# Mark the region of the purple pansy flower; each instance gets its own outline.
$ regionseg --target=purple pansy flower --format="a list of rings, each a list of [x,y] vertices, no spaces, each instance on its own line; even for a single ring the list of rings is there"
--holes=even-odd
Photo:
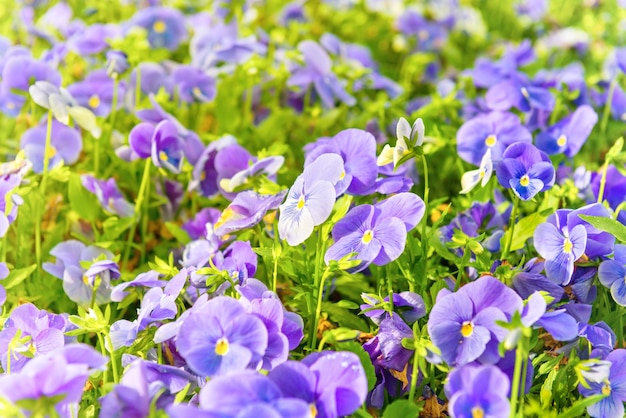
[[[77,31],[68,39],[68,44],[71,49],[81,55],[92,55],[97,54],[105,50],[108,46],[107,39],[115,38],[121,36],[121,30],[117,25],[111,24],[94,24],[85,26],[83,30]]]
[[[269,377],[281,390],[284,396],[301,399],[309,405],[312,415],[327,418],[336,418],[354,413],[364,403],[367,393],[367,380],[360,360],[355,354],[348,352],[337,352],[325,351],[308,355],[301,362],[289,361],[279,366],[269,373]]]
[[[179,173],[182,166],[184,154],[184,141],[179,135],[179,131],[174,123],[166,119],[160,122],[156,125],[148,122],[143,122],[135,126],[131,131],[129,135],[129,143],[132,150],[141,158],[151,158],[155,166],[165,168],[175,173]]]
[[[441,356],[450,365],[463,365],[476,360],[484,364],[494,364],[499,360],[498,345],[507,335],[507,331],[495,322],[509,320],[515,311],[522,311],[522,299],[511,289],[493,277],[489,276],[483,276],[478,279],[460,288],[457,292],[444,295],[439,297],[430,314],[428,325],[429,334],[433,342],[441,351]]]
[[[459,155],[463,160],[475,165],[479,166],[482,158],[489,148],[491,151],[491,160],[496,161],[501,159],[503,153],[508,146],[516,142],[532,142],[532,137],[529,131],[525,127],[521,125],[519,118],[514,114],[506,112],[493,111],[487,114],[481,114],[469,120],[462,125],[457,134],[457,151]]]
[[[534,84],[529,81],[526,76],[521,73],[515,73],[512,77],[489,88],[485,97],[488,107],[493,110],[507,111],[513,107],[518,109],[523,112],[528,112],[534,109],[550,111],[554,108],[555,100],[551,92],[546,88]]]
[[[334,243],[327,251],[324,258],[327,264],[332,260],[339,260],[351,253],[356,252],[355,258],[362,261],[355,269],[356,272],[362,270],[372,263],[379,265],[384,265],[398,258],[404,249],[407,233],[419,223],[424,213],[424,203],[418,196],[412,193],[400,193],[373,205],[364,205],[358,206],[349,211],[345,217],[335,224],[332,233]]]
[[[221,150],[225,149],[231,145],[236,144],[236,139],[230,135],[225,135],[209,144],[201,153],[195,163],[192,175],[192,180],[189,182],[188,189],[190,191],[198,189],[201,195],[209,198],[214,196],[220,191],[218,183],[218,177],[221,177],[217,170],[217,156]]]
[[[135,14],[130,22],[132,26],[138,26],[148,30],[148,40],[152,48],[165,48],[171,50],[177,49],[187,36],[187,30],[185,24],[184,16],[179,10],[167,7],[150,7],[139,11]]]
[[[298,49],[303,55],[305,65],[296,69],[287,82],[288,86],[296,86],[306,90],[312,84],[325,107],[330,108],[334,107],[335,101],[337,99],[352,107],[356,102],[354,98],[346,91],[344,86],[337,76],[332,72],[332,63],[329,56],[320,45],[312,41],[308,40],[302,42],[298,45]]]
[[[216,92],[216,84],[215,79],[206,74],[203,70],[189,65],[181,65],[174,70],[172,74],[172,79],[178,90],[180,100],[187,103],[200,102],[209,102],[215,98]]]
[[[286,201],[280,207],[280,215],[278,223],[278,227],[280,238],[287,240],[288,244],[292,246],[299,245],[309,237],[313,231],[314,227],[326,221],[332,210],[336,199],[335,186],[344,171],[342,158],[336,154],[323,154],[310,164],[296,180],[289,191]]]
[[[259,223],[269,210],[277,209],[283,200],[287,192],[286,190],[274,195],[261,195],[253,191],[244,191],[239,193],[227,208],[226,207],[213,226],[215,234],[219,236],[223,236],[241,230],[249,228]]]
[[[111,112],[114,88],[114,82],[108,75],[105,69],[97,70],[91,73],[82,81],[69,85],[67,89],[79,105],[91,109],[95,115],[104,117],[108,116]],[[125,92],[125,85],[123,82],[118,85],[118,97],[123,97]],[[120,106],[120,100],[116,105]]]
[[[622,349],[617,349],[609,353],[605,360],[611,363],[608,379],[600,383],[593,382],[589,382],[590,389],[579,384],[578,390],[585,397],[602,394],[607,397],[587,407],[587,411],[591,417],[598,418],[620,418],[624,416],[624,402],[626,402],[626,350]]]
[[[254,315],[246,313],[243,307],[234,299],[226,297],[218,297],[195,309],[188,315],[181,325],[176,344],[178,351],[195,373],[204,376],[212,376],[226,374],[243,370],[249,367],[255,368],[262,358],[268,346],[268,332],[262,321]]]
[[[125,199],[118,187],[114,178],[111,178],[107,180],[100,180],[90,175],[85,174],[81,176],[81,181],[83,185],[87,190],[96,195],[103,209],[108,212],[113,213],[121,217],[131,217],[134,213],[134,206]]]
[[[601,283],[611,291],[611,294],[616,303],[622,306],[626,306],[626,245],[622,244],[616,244],[614,250],[614,256],[612,260],[603,261],[600,265],[598,271],[598,277]]]
[[[508,147],[504,152],[501,159],[496,168],[496,174],[499,182],[503,187],[512,189],[515,194],[523,200],[530,200],[538,193],[550,189],[555,181],[555,170],[548,156],[531,144],[523,142],[516,142]]]
[[[338,133],[332,138],[318,140],[314,146],[308,148],[306,155],[305,168],[313,162],[321,155],[327,153],[339,154],[342,158],[344,163],[344,171],[341,178],[335,186],[337,196],[346,191],[351,194],[360,195],[366,194],[371,190],[371,185],[375,182],[378,171],[376,164],[376,145],[375,138],[368,132],[358,129],[347,129]]]
[[[553,154],[561,153],[570,158],[577,154],[591,132],[598,119],[596,112],[589,105],[582,105],[570,115],[547,129],[547,131],[542,133],[537,136],[536,143],[538,148],[550,155]]]
[[[102,248],[95,246],[88,246],[76,240],[69,240],[58,244],[49,253],[56,258],[55,264],[47,262],[43,264],[44,270],[56,277],[63,280],[63,289],[71,300],[83,306],[91,306],[92,300],[98,304],[109,303],[112,288],[111,281],[120,277],[118,264],[112,261],[113,254]],[[83,262],[92,262],[91,266],[87,268],[83,267]]]
[[[68,165],[74,164],[78,159],[82,150],[83,143],[80,133],[75,129],[67,126],[53,119],[49,148],[48,160],[49,168],[53,168],[62,163]],[[42,124],[28,130],[22,135],[20,142],[20,146],[24,151],[27,158],[31,161],[34,173],[42,173],[45,155],[46,130],[47,130],[46,124]]]
[[[50,313],[44,310],[39,310],[33,304],[29,303],[17,307],[12,311],[4,325],[4,329],[0,333],[0,359],[2,363],[3,371],[18,372],[34,357],[51,353],[64,346],[65,342],[64,335],[67,323],[66,317]],[[26,341],[16,346],[13,340],[19,332],[20,338]]]
[[[107,61],[106,64],[106,69],[107,75],[113,79],[119,79],[130,67],[127,54],[122,51],[116,50],[109,50],[106,54]]]
[[[493,365],[466,365],[453,370],[449,375],[444,389],[449,401],[448,409],[453,417],[464,418],[476,417],[497,418],[509,416],[510,406],[508,398],[510,385],[509,378],[497,367]]]
[[[426,314],[426,309],[425,304],[421,296],[413,292],[405,291],[398,293],[393,293],[393,307],[405,321],[410,325]],[[361,298],[368,303],[359,305],[363,314],[371,319],[375,324],[379,325],[382,320],[389,317],[391,315],[384,309],[373,308],[380,303],[377,299],[362,293]],[[389,303],[389,295],[382,300]]]
[[[100,354],[93,348],[85,344],[71,344],[47,354],[35,358],[31,361],[18,373],[5,374],[0,377],[0,397],[14,404],[20,401],[33,401],[54,398],[58,399],[54,406],[56,413],[60,416],[68,417],[77,415],[85,384],[89,376],[97,370],[103,370],[106,366],[108,359]]]

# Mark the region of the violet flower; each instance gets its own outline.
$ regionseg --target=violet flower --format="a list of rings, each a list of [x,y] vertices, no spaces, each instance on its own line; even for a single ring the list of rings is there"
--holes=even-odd
[[[296,69],[287,82],[288,86],[295,86],[305,90],[312,84],[325,107],[329,108],[333,108],[337,98],[348,106],[352,106],[357,102],[345,89],[344,85],[332,71],[332,63],[326,52],[315,42],[307,40],[299,43],[298,49],[303,55],[305,65]]]
[[[548,156],[530,143],[521,142],[517,142],[507,147],[504,152],[501,159],[496,168],[496,174],[499,182],[503,187],[512,189],[516,196],[524,200],[530,200],[538,193],[550,189],[553,185],[555,181],[555,170]]]
[[[579,384],[578,390],[585,397],[602,394],[607,397],[587,407],[587,411],[591,417],[598,418],[620,418],[624,416],[624,402],[626,402],[626,350],[622,349],[616,349],[609,354],[604,360],[609,361],[611,364],[608,379],[601,383],[589,382],[590,389]]]
[[[87,190],[96,195],[103,209],[108,212],[115,214],[121,217],[131,217],[134,213],[134,206],[125,199],[118,187],[114,178],[111,178],[107,180],[100,180],[88,174],[81,175],[81,181],[83,185]]]
[[[216,82],[214,78],[209,76],[201,69],[188,65],[181,65],[174,70],[172,74],[172,80],[177,87],[180,99],[185,103],[204,102],[210,102],[216,97]]]
[[[313,147],[308,148],[306,155],[305,168],[317,159],[320,155],[328,153],[338,154],[343,158],[344,170],[340,179],[334,187],[338,196],[346,191],[351,194],[358,195],[366,194],[370,191],[371,185],[376,179],[378,171],[376,164],[376,143],[374,137],[368,132],[358,129],[347,129],[340,132],[330,139],[319,139]]]
[[[130,67],[127,54],[122,51],[116,50],[109,50],[106,54],[107,61],[106,62],[106,71],[108,76],[115,80],[120,78]]]
[[[510,382],[508,377],[497,367],[493,365],[482,365],[478,366],[466,365],[451,371],[445,384],[444,389],[449,401],[448,409],[453,417],[474,417],[495,418],[508,416],[510,412],[509,396]]]
[[[49,168],[51,169],[61,164],[70,165],[75,163],[78,159],[82,150],[83,145],[80,133],[75,129],[53,120],[50,139],[48,159]],[[38,174],[43,172],[47,128],[46,124],[41,124],[24,132],[20,140],[20,148],[24,150],[26,156],[32,164],[33,171]]]
[[[61,85],[61,77],[59,73],[44,62],[35,60],[29,56],[23,55],[19,55],[7,60],[2,71],[2,80],[0,84],[0,96],[4,105],[12,116],[17,116],[26,100],[24,96],[14,93],[14,89],[26,93],[29,89],[30,85],[35,81],[47,81],[56,86]]]
[[[172,51],[177,49],[187,36],[187,30],[185,24],[184,16],[179,10],[167,7],[150,7],[139,11],[134,15],[130,22],[131,25],[141,27],[147,30],[148,34],[148,40],[152,48],[165,48]]]
[[[509,319],[517,311],[521,311],[523,306],[521,298],[511,289],[493,277],[489,276],[483,276],[476,280],[462,287],[456,292],[441,296],[437,300],[430,314],[428,322],[428,331],[433,342],[441,351],[442,358],[450,365],[463,365],[476,360],[483,364],[494,364],[499,360],[498,345],[507,335],[507,331],[495,323]]]
[[[538,135],[536,139],[536,144],[539,149],[545,152],[549,155],[563,153],[566,157],[571,158],[579,152],[598,120],[598,116],[591,106],[583,105],[576,109],[573,113],[552,126],[546,131]]]
[[[280,238],[287,240],[289,245],[294,246],[301,244],[312,234],[314,227],[326,221],[332,210],[336,199],[335,184],[339,181],[344,170],[342,158],[336,154],[322,154],[315,161],[305,168],[303,173],[296,180],[290,189],[285,202],[279,208],[280,215],[278,225]]]
[[[555,100],[551,92],[546,88],[535,85],[528,80],[526,76],[521,73],[517,73],[509,79],[501,82],[489,88],[485,96],[487,104],[491,110],[506,111],[514,107],[523,112],[528,112],[534,109],[550,111],[554,108]]]
[[[202,376],[209,376],[222,375],[243,370],[249,367],[255,368],[262,358],[268,346],[268,332],[262,321],[254,315],[246,313],[243,308],[235,299],[224,297],[217,297],[202,305],[187,316],[180,328],[176,342],[178,351],[193,371]]]
[[[179,132],[174,123],[168,120],[164,120],[155,125],[147,122],[143,122],[135,126],[131,131],[129,135],[129,141],[131,149],[141,158],[151,158],[155,166],[165,168],[174,173],[179,173],[182,167],[184,152],[184,140],[179,136]]]
[[[457,151],[460,157],[465,161],[477,166],[479,166],[481,161],[487,150],[491,150],[491,160],[496,161],[501,159],[504,151],[510,145],[516,142],[523,142],[532,143],[532,137],[529,131],[521,124],[519,119],[516,115],[506,112],[492,111],[491,113],[479,115],[474,118],[467,121],[460,127],[457,133]]]
[[[119,268],[116,263],[112,261],[113,254],[102,248],[95,246],[88,246],[76,240],[69,240],[58,244],[49,253],[56,258],[55,264],[47,262],[43,264],[44,270],[53,276],[63,280],[63,289],[71,300],[83,306],[90,306],[93,300],[98,304],[109,303],[112,288],[111,281],[119,278],[120,274]],[[89,268],[82,267],[84,262],[93,262]]]
[[[0,378],[0,397],[14,404],[20,401],[41,400],[50,404],[51,399],[55,399],[54,407],[58,416],[77,416],[79,408],[78,404],[83,396],[83,389],[90,375],[99,370],[104,370],[108,359],[100,354],[93,348],[85,344],[71,344],[45,355],[39,356],[30,361],[19,373],[4,374]]]
[[[398,312],[401,317],[410,325],[426,314],[426,310],[424,302],[421,296],[413,292],[405,291],[398,293],[393,293],[393,304],[394,310]],[[383,319],[390,317],[390,314],[384,309],[375,307],[380,301],[364,293],[361,296],[366,303],[359,306],[363,314],[371,319],[378,326]],[[389,295],[383,299],[383,302],[389,302]]]
[[[201,153],[198,157],[192,172],[192,179],[188,185],[188,190],[191,191],[198,189],[200,194],[205,197],[214,197],[220,191],[218,183],[218,177],[221,177],[217,169],[217,156],[220,151],[227,148],[228,146],[236,144],[236,139],[229,135],[225,135],[209,144]]]
[[[334,243],[327,251],[324,257],[327,264],[332,260],[339,260],[351,253],[358,253],[354,258],[361,261],[354,271],[360,271],[366,268],[369,264],[384,265],[398,258],[404,250],[407,233],[419,223],[424,213],[424,203],[418,196],[412,193],[400,193],[373,205],[360,205],[349,211],[345,217],[335,224],[332,231]]]
[[[277,209],[286,196],[287,191],[285,190],[275,195],[260,195],[253,191],[244,191],[239,193],[227,208],[226,207],[213,226],[215,234],[219,236],[223,236],[238,231],[250,228],[260,222],[269,210]]]
[[[79,105],[90,109],[97,116],[106,117],[111,113],[114,87],[114,81],[110,79],[106,71],[105,69],[97,70],[89,74],[84,80],[68,86],[67,90],[74,98]],[[118,97],[123,97],[125,90],[125,85],[123,82],[118,85]],[[120,108],[120,100],[116,105]]]
[[[614,250],[614,256],[612,260],[606,260],[601,263],[598,270],[598,277],[601,283],[611,291],[611,294],[616,303],[621,306],[626,306],[626,245],[622,244],[616,244]]]
[[[355,354],[348,352],[338,352],[324,351],[311,354],[304,358],[301,362],[289,361],[275,368],[269,375],[270,380],[278,386],[285,397],[301,399],[309,405],[313,416],[319,416],[329,418],[336,418],[352,414],[364,403],[367,393],[367,380],[360,360]]]

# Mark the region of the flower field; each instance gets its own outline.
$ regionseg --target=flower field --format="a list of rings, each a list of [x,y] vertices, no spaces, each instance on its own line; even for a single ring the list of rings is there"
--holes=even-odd
[[[626,146],[626,1],[618,0],[129,0],[8,0],[0,2],[0,128],[0,417],[238,418],[437,417],[470,418],[621,418],[626,416]]]

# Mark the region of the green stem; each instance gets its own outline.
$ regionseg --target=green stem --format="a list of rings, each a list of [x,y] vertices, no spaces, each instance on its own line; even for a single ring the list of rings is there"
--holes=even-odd
[[[321,266],[321,254],[323,254],[323,248],[324,242],[322,238],[322,234],[320,230],[318,230],[318,237],[316,245],[315,263],[314,284],[314,288],[318,289],[318,297],[316,303],[316,311],[311,326],[311,333],[309,337],[310,341],[309,346],[312,352],[315,347],[317,336],[317,328],[319,320],[319,316],[321,313],[321,302],[323,295],[323,277],[320,276]]]
[[[274,240],[273,259],[274,262],[273,269],[272,290],[277,294],[277,277],[278,267],[279,253],[281,250],[279,239],[279,236],[277,228],[277,223],[275,220],[273,223]]]
[[[132,243],[136,230],[138,221],[141,214],[141,207],[143,202],[145,189],[149,180],[151,163],[152,163],[150,158],[147,158],[145,162],[144,169],[141,182],[140,187],[135,205],[134,212],[134,216],[135,218],[128,236],[126,244],[126,248],[123,260],[123,264],[126,268],[130,254],[130,251]]]
[[[393,315],[394,308],[393,297],[393,286],[389,263],[386,267],[387,285],[388,289],[389,303],[390,311],[390,315]]]
[[[412,372],[410,384],[409,397],[410,402],[413,403],[414,401],[417,387],[418,373],[418,353],[415,349],[413,357]]]
[[[321,310],[323,298],[324,287],[324,283],[329,273],[329,269],[326,269],[319,282],[318,286],[318,290],[317,301],[314,319],[311,333],[309,347],[312,352],[315,348],[317,337],[317,328],[321,314]]]
[[[110,346],[111,350],[110,357],[112,366],[113,376],[114,382],[117,383],[119,382],[119,376],[117,364],[117,361],[113,347],[112,341],[109,333],[106,333],[105,337],[106,339],[107,344]],[[160,344],[159,347],[160,349]]]
[[[600,185],[598,193],[598,196],[597,203],[601,203],[603,202],[604,192],[606,184],[607,173],[608,169],[609,162],[608,158],[603,166],[603,167]]]
[[[506,260],[509,254],[512,243],[513,240],[517,214],[519,206],[519,198],[515,195],[513,199],[513,207],[511,215],[509,227],[508,232],[509,230],[509,236],[505,247],[502,256],[502,260]]]
[[[49,168],[49,157],[51,145],[52,116],[52,111],[48,111],[46,134],[44,153],[42,177],[40,188],[41,199],[37,199],[35,206],[36,221],[35,222],[35,240],[36,260],[38,268],[41,273],[41,262],[42,258],[41,249],[41,226],[43,219],[43,214],[41,206],[43,200],[45,205],[45,197],[47,182],[47,176]]]
[[[99,332],[98,331],[97,336],[101,348],[101,352],[103,356],[107,357],[107,355],[106,348],[104,343],[104,339],[101,333]],[[108,381],[108,366],[103,372],[103,387]]]
[[[524,407],[524,403],[523,399],[525,395],[526,391],[526,380],[528,369],[528,361],[526,353],[524,353],[523,363],[522,365],[521,382],[520,397],[521,401],[519,406],[519,410],[520,416],[524,417],[523,411]]]
[[[523,355],[522,351],[521,342],[518,342],[518,346],[516,351],[516,355],[512,382],[511,397],[511,407],[510,418],[514,418],[516,416],[519,393],[520,378],[522,365]]]
[[[605,135],[607,127],[609,116],[615,89],[617,85],[617,78],[611,81],[608,94],[607,99],[603,113],[601,124],[601,132]]]

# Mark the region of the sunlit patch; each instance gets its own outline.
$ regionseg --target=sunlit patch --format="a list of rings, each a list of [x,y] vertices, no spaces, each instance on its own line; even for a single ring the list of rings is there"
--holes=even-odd
[[[227,339],[225,338],[220,338],[217,342],[215,349],[215,353],[220,356],[223,356],[227,354],[229,350],[229,343]]]
[[[528,187],[528,186],[530,183],[530,179],[528,175],[525,175],[521,177],[520,181],[520,185],[523,187]]]
[[[566,238],[563,244],[563,251],[566,253],[571,253],[573,248],[573,244],[569,238]]]
[[[305,199],[303,195],[301,195],[298,200],[297,207],[298,210],[301,210],[305,205]]]
[[[562,147],[566,145],[567,143],[567,137],[563,134],[559,136],[557,140],[557,145],[560,147]]]
[[[89,106],[93,109],[97,108],[100,104],[100,100],[98,96],[96,95],[92,95],[89,100],[88,103]]]
[[[473,333],[473,323],[470,321],[466,321],[462,323],[461,332],[462,336],[466,338],[471,336]]]
[[[487,145],[489,147],[493,147],[497,142],[497,138],[495,135],[491,134],[485,139],[485,145]]]
[[[485,414],[484,410],[480,407],[477,406],[477,407],[472,408],[472,418],[484,418]]]
[[[167,28],[166,24],[162,20],[158,20],[154,22],[153,27],[154,32],[159,33],[164,33]]]
[[[362,242],[365,244],[367,244],[371,242],[373,238],[373,231],[371,230],[367,230],[364,234],[362,238]]]

